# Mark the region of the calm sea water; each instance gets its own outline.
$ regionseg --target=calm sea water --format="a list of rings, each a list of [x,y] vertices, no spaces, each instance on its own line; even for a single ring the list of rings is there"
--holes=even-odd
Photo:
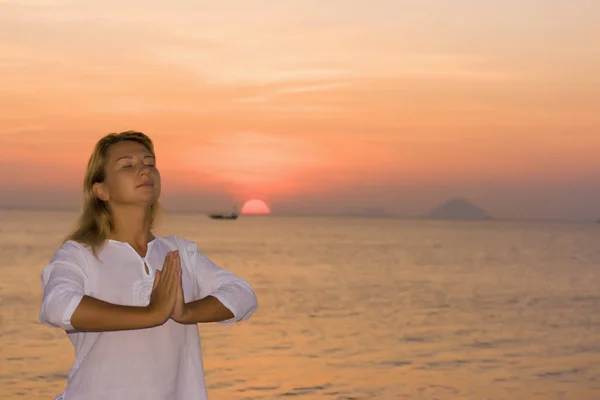
[[[158,234],[177,234],[197,241],[211,259],[252,282],[261,307],[251,320],[232,327],[200,325],[209,393],[212,399],[272,399],[292,397],[311,399],[600,399],[600,225],[540,223],[466,222],[325,218],[242,218],[236,221],[214,221],[198,215],[168,215],[159,228]],[[39,273],[74,223],[76,214],[67,213],[0,211],[0,399],[49,399],[62,390],[74,353],[63,331],[43,326],[37,321],[41,292]]]

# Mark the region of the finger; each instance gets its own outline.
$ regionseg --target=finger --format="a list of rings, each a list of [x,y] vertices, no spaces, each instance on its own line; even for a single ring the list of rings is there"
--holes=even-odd
[[[166,255],[163,263],[162,269],[165,270],[165,268],[169,262],[170,258],[170,253],[166,253],[168,254]]]
[[[177,275],[178,265],[178,253],[176,250],[173,254],[171,265],[171,270],[172,278],[175,279],[176,279]]]
[[[176,280],[177,273],[176,260],[177,251],[176,250],[169,253],[169,259],[165,267],[165,274],[163,278],[166,288],[172,288]],[[171,292],[171,290],[168,291]]]
[[[163,287],[168,277],[168,268],[164,264],[163,267],[161,271],[161,279],[159,283]]]
[[[167,263],[166,263],[163,269],[163,273],[161,279],[161,283],[163,283],[165,287],[168,287],[171,279],[171,272],[170,274],[171,269],[170,265],[171,265],[170,261]]]
[[[180,271],[181,269],[181,264],[179,252],[178,251],[175,255],[174,260],[175,258],[174,263],[177,271]]]
[[[181,281],[181,277],[179,263],[179,256],[177,251],[174,255],[173,260],[173,267],[172,271],[173,275],[173,279],[171,283],[171,288],[176,297],[180,291]]]
[[[183,289],[182,274],[180,269],[177,280],[177,289],[180,294],[183,299]]]
[[[169,269],[170,261],[170,255],[167,255],[165,262],[161,271],[161,279],[159,283],[159,285],[163,286],[163,287],[168,284],[169,273],[170,267]]]
[[[175,291],[174,288],[174,283],[176,280],[173,273],[169,273],[169,278],[165,284],[165,293],[166,297],[170,300],[167,301],[171,302],[176,295],[176,290]],[[170,268],[171,272],[172,272],[174,268]]]
[[[176,253],[175,258],[174,265],[175,263],[175,276],[177,281],[177,285],[181,286],[181,266],[179,253]]]
[[[166,262],[161,271],[160,272],[160,280],[157,285],[158,286],[162,288],[168,287],[169,279],[169,267],[168,269],[167,264]],[[159,272],[158,269],[157,272]]]
[[[173,255],[172,252],[169,252],[166,257],[165,260],[163,267],[165,273],[169,270],[172,260]]]
[[[175,272],[175,267],[174,263],[175,259],[175,251],[174,251],[170,253],[172,254],[171,255],[168,266],[168,270],[170,277],[170,281],[171,281]]]
[[[178,292],[180,291],[182,285],[181,284],[181,275],[179,272],[176,277],[176,282],[175,286]]]
[[[175,261],[176,255],[176,251],[172,252],[170,261],[169,265],[170,281],[171,283],[174,274],[176,273]]]
[[[175,269],[173,265],[175,257],[175,256],[174,252],[171,252],[169,261],[166,267],[167,269],[166,273],[167,275],[165,276],[166,280],[165,285],[168,287],[172,287],[173,275]]]
[[[180,278],[178,281],[180,283],[177,285],[176,292],[176,301],[180,303],[181,304],[185,304],[185,298]]]
[[[156,289],[156,288],[158,285],[160,278],[161,272],[160,270],[156,270],[155,273],[155,278],[153,283],[153,287],[152,290]]]
[[[182,271],[179,263],[179,259],[177,259],[177,266],[176,277],[178,289],[181,288],[182,284]]]

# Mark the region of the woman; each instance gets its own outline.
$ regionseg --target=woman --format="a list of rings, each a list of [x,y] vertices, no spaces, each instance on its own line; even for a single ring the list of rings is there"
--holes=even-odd
[[[66,390],[58,398],[69,400],[201,400],[207,398],[197,323],[216,322],[227,325],[248,319],[257,309],[257,300],[251,287],[246,281],[215,265],[200,252],[195,242],[174,236],[158,237],[151,233],[158,208],[161,184],[152,141],[143,133],[129,131],[107,135],[98,142],[88,164],[84,182],[84,209],[77,229],[57,251],[42,273],[43,297],[39,319],[47,325],[65,329],[75,349],[75,361],[70,373]]]

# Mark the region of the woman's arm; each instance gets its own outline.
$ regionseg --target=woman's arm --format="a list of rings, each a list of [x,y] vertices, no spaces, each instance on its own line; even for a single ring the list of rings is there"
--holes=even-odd
[[[222,304],[218,299],[212,296],[207,296],[207,297],[183,305],[181,315],[174,315],[173,319],[177,322],[184,324],[194,324],[201,323],[220,322],[230,320],[234,318],[233,312]]]
[[[181,318],[175,318],[177,322],[189,324],[217,322],[229,325],[238,322],[249,319],[254,313],[258,306],[255,294],[249,284],[232,274],[229,281],[223,283],[213,292],[209,295],[198,300],[184,304]]]
[[[87,331],[109,331],[139,329],[148,328],[163,324],[169,317],[174,307],[180,271],[176,266],[170,264],[172,256],[168,255],[163,268],[163,278],[155,281],[149,306],[140,307],[117,305],[106,302],[83,294],[86,280],[84,269],[77,265],[64,262],[55,262],[46,267],[43,274],[44,294],[40,316],[40,320],[48,325],[62,328],[66,330]]]
[[[70,318],[70,323],[73,329],[77,331],[111,331],[140,329],[153,327],[165,323],[161,319],[160,314],[152,311],[149,306],[141,307],[117,305],[110,303],[88,296],[83,296],[80,302]]]
[[[178,322],[192,324],[196,323],[215,322],[227,325],[249,319],[254,313],[258,306],[257,298],[253,289],[247,281],[218,266],[202,254],[198,252],[196,244],[188,242],[189,258],[190,266],[200,293],[200,299],[186,304],[183,308],[182,317]]]

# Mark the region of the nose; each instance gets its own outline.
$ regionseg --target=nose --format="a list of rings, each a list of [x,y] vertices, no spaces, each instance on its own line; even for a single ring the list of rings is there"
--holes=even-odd
[[[142,164],[142,166],[140,170],[140,175],[148,175],[150,171],[150,166],[146,165],[147,164]]]

